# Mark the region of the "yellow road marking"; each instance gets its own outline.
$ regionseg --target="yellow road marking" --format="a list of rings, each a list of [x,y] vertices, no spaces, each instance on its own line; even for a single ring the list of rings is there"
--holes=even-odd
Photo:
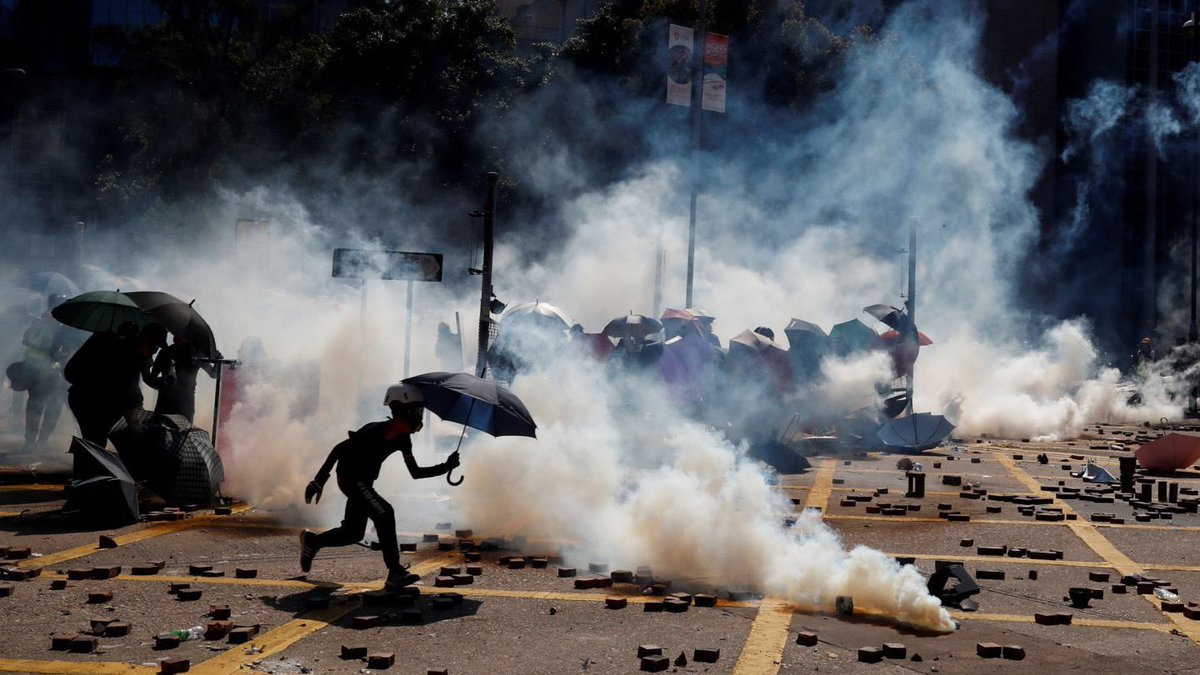
[[[9,491],[64,491],[66,486],[61,484],[17,484],[15,485],[0,485],[0,492]]]
[[[750,629],[747,639],[733,671],[735,675],[757,675],[778,672],[787,640],[793,613],[793,605],[779,598],[765,598],[760,605]]]
[[[1113,569],[1111,565],[1104,561],[1089,562],[1085,561],[1061,560],[1039,560],[1027,558],[1016,558],[1001,556],[956,555],[952,553],[942,554],[898,554],[889,554],[894,557],[909,557],[924,560],[951,560],[969,562],[1009,564],[1015,564],[1027,566],[1059,566],[1098,569]]]
[[[200,515],[182,520],[162,522],[140,528],[128,533],[112,537],[120,546],[172,533],[200,525],[210,524],[214,519],[222,518],[226,516]],[[35,558],[19,561],[18,567],[29,569],[38,569],[90,555],[101,549],[97,544],[89,544]],[[250,509],[248,505],[234,506],[234,513],[239,513]]]
[[[159,575],[120,575],[112,579],[116,581],[151,582],[162,583],[186,583],[216,585],[269,587],[298,588],[336,587],[336,584],[295,579],[269,579],[225,577],[173,576]],[[54,572],[45,572],[41,576],[50,579],[57,579],[68,578],[65,574]]]
[[[72,675],[96,675],[142,673],[152,674],[158,673],[160,668],[122,663],[104,662],[43,661],[26,659],[0,659],[0,672],[30,673]]]
[[[835,469],[835,459],[821,459],[817,464],[813,482],[805,501],[804,508],[818,508],[824,511],[833,490],[833,481]]]
[[[1097,528],[1087,521],[1078,520],[1066,522],[1075,534],[1122,575],[1137,574],[1145,568],[1137,564],[1108,540]],[[1161,612],[1181,633],[1200,645],[1200,627],[1196,626],[1194,621],[1187,619],[1181,614]],[[1015,464],[1009,457],[996,455],[996,459],[1018,480],[1033,490],[1040,490],[1040,484],[1036,479]],[[1061,508],[1064,513],[1074,513],[1073,509],[1061,500],[1054,496],[1055,506]],[[1145,599],[1161,611],[1161,605],[1153,595],[1143,595]]]
[[[1120,629],[1143,630],[1163,632],[1171,632],[1175,626],[1167,622],[1159,623],[1098,619],[1074,616],[1071,625],[1078,626]],[[1035,623],[1035,618],[1031,615],[950,612],[955,620],[962,621],[1003,622],[1016,623]]]
[[[778,672],[787,640],[789,628],[794,610],[793,604],[780,598],[766,597],[760,603],[745,644],[734,669],[735,674],[761,674]],[[819,509],[824,514],[833,490],[833,481],[836,468],[836,458],[823,458],[816,463],[813,482],[807,493],[803,509]]]
[[[890,516],[861,514],[826,514],[825,520],[870,521],[881,521],[897,523],[913,522],[953,524],[946,519],[940,518],[905,516]],[[1042,526],[1069,526],[1073,521],[1062,521],[1058,522],[1016,519],[977,518],[973,516],[970,523],[975,524],[1021,525]],[[1105,523],[1089,523],[1094,527],[1100,528],[1105,527],[1116,529],[1135,529],[1177,531],[1200,531],[1200,526],[1180,526],[1136,524],[1128,523],[1119,524]]]
[[[300,618],[293,620],[267,632],[238,649],[232,649],[194,666],[190,672],[202,675],[227,675],[242,671],[245,665],[281,651],[298,641],[326,627],[361,606],[361,592],[380,589],[383,584],[382,580],[373,583],[345,585],[355,590],[351,596],[352,601],[309,612]],[[410,572],[423,576],[456,559],[455,554],[447,553],[410,566]]]

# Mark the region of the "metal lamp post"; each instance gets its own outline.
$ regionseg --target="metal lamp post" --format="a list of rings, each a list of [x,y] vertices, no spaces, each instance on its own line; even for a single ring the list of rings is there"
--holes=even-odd
[[[1197,165],[1197,149],[1196,144],[1200,142],[1200,135],[1193,129],[1189,177],[1191,198],[1190,229],[1190,317],[1188,337],[1189,343],[1195,344],[1200,336],[1197,324],[1197,236],[1198,204]],[[1197,34],[1200,23],[1196,12],[1191,12],[1189,17],[1182,27],[1185,34],[1189,39],[1191,48],[1190,63],[1200,63],[1200,39]],[[1189,405],[1186,416],[1194,418],[1200,416],[1197,406],[1196,388],[1194,384],[1189,393]]]

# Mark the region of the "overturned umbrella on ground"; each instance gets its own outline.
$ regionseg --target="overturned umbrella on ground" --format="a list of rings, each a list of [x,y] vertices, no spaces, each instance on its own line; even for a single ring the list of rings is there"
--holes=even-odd
[[[466,427],[474,428],[494,436],[515,436],[536,437],[536,424],[523,403],[516,395],[496,382],[465,373],[431,372],[403,379],[403,383],[415,385],[422,391],[425,407],[444,420],[464,424],[463,435]],[[462,484],[462,477],[455,483],[447,472],[447,481],[452,485]],[[463,436],[459,438],[460,447]]]
[[[138,516],[137,489],[133,478],[117,455],[88,441],[74,437],[69,451],[73,454],[73,476],[68,486],[64,511],[76,511],[84,518],[97,522],[114,525],[123,525],[137,522]]]
[[[131,427],[125,419],[117,423],[110,435],[111,440],[137,480],[144,481],[148,488],[171,504],[210,504],[217,497],[220,484],[224,478],[222,462],[212,446],[207,432],[189,424],[185,417],[174,415],[155,415],[144,411]]]
[[[904,417],[889,420],[878,430],[878,436],[889,449],[918,452],[936,447],[956,428],[943,416],[930,413],[914,413]]]
[[[1105,484],[1116,484],[1120,482],[1114,477],[1108,471],[1089,460],[1083,469],[1077,472],[1071,472],[1071,476],[1080,478],[1085,482],[1089,482]]]

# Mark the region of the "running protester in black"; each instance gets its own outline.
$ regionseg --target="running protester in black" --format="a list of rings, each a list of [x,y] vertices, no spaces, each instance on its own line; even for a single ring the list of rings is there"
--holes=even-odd
[[[347,498],[345,514],[340,526],[319,534],[305,529],[301,534],[301,567],[304,572],[310,571],[313,558],[321,548],[351,545],[363,539],[368,518],[375,526],[384,560],[389,571],[384,590],[396,590],[419,580],[400,562],[393,507],[372,487],[384,462],[393,452],[400,451],[410,474],[415,480],[447,474],[459,465],[458,452],[453,453],[444,463],[429,467],[418,467],[412,453],[411,435],[420,431],[423,425],[424,399],[419,389],[412,385],[398,383],[388,389],[384,402],[392,411],[392,418],[386,421],[369,423],[335,446],[313,480],[306,486],[305,503],[319,502],[325,484],[336,464],[338,487]]]

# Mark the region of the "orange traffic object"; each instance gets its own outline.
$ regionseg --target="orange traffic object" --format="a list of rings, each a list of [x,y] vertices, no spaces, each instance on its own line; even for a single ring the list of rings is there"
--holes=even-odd
[[[1172,432],[1141,446],[1135,453],[1138,463],[1145,469],[1153,471],[1172,471],[1189,467],[1200,460],[1200,435],[1176,432]]]

